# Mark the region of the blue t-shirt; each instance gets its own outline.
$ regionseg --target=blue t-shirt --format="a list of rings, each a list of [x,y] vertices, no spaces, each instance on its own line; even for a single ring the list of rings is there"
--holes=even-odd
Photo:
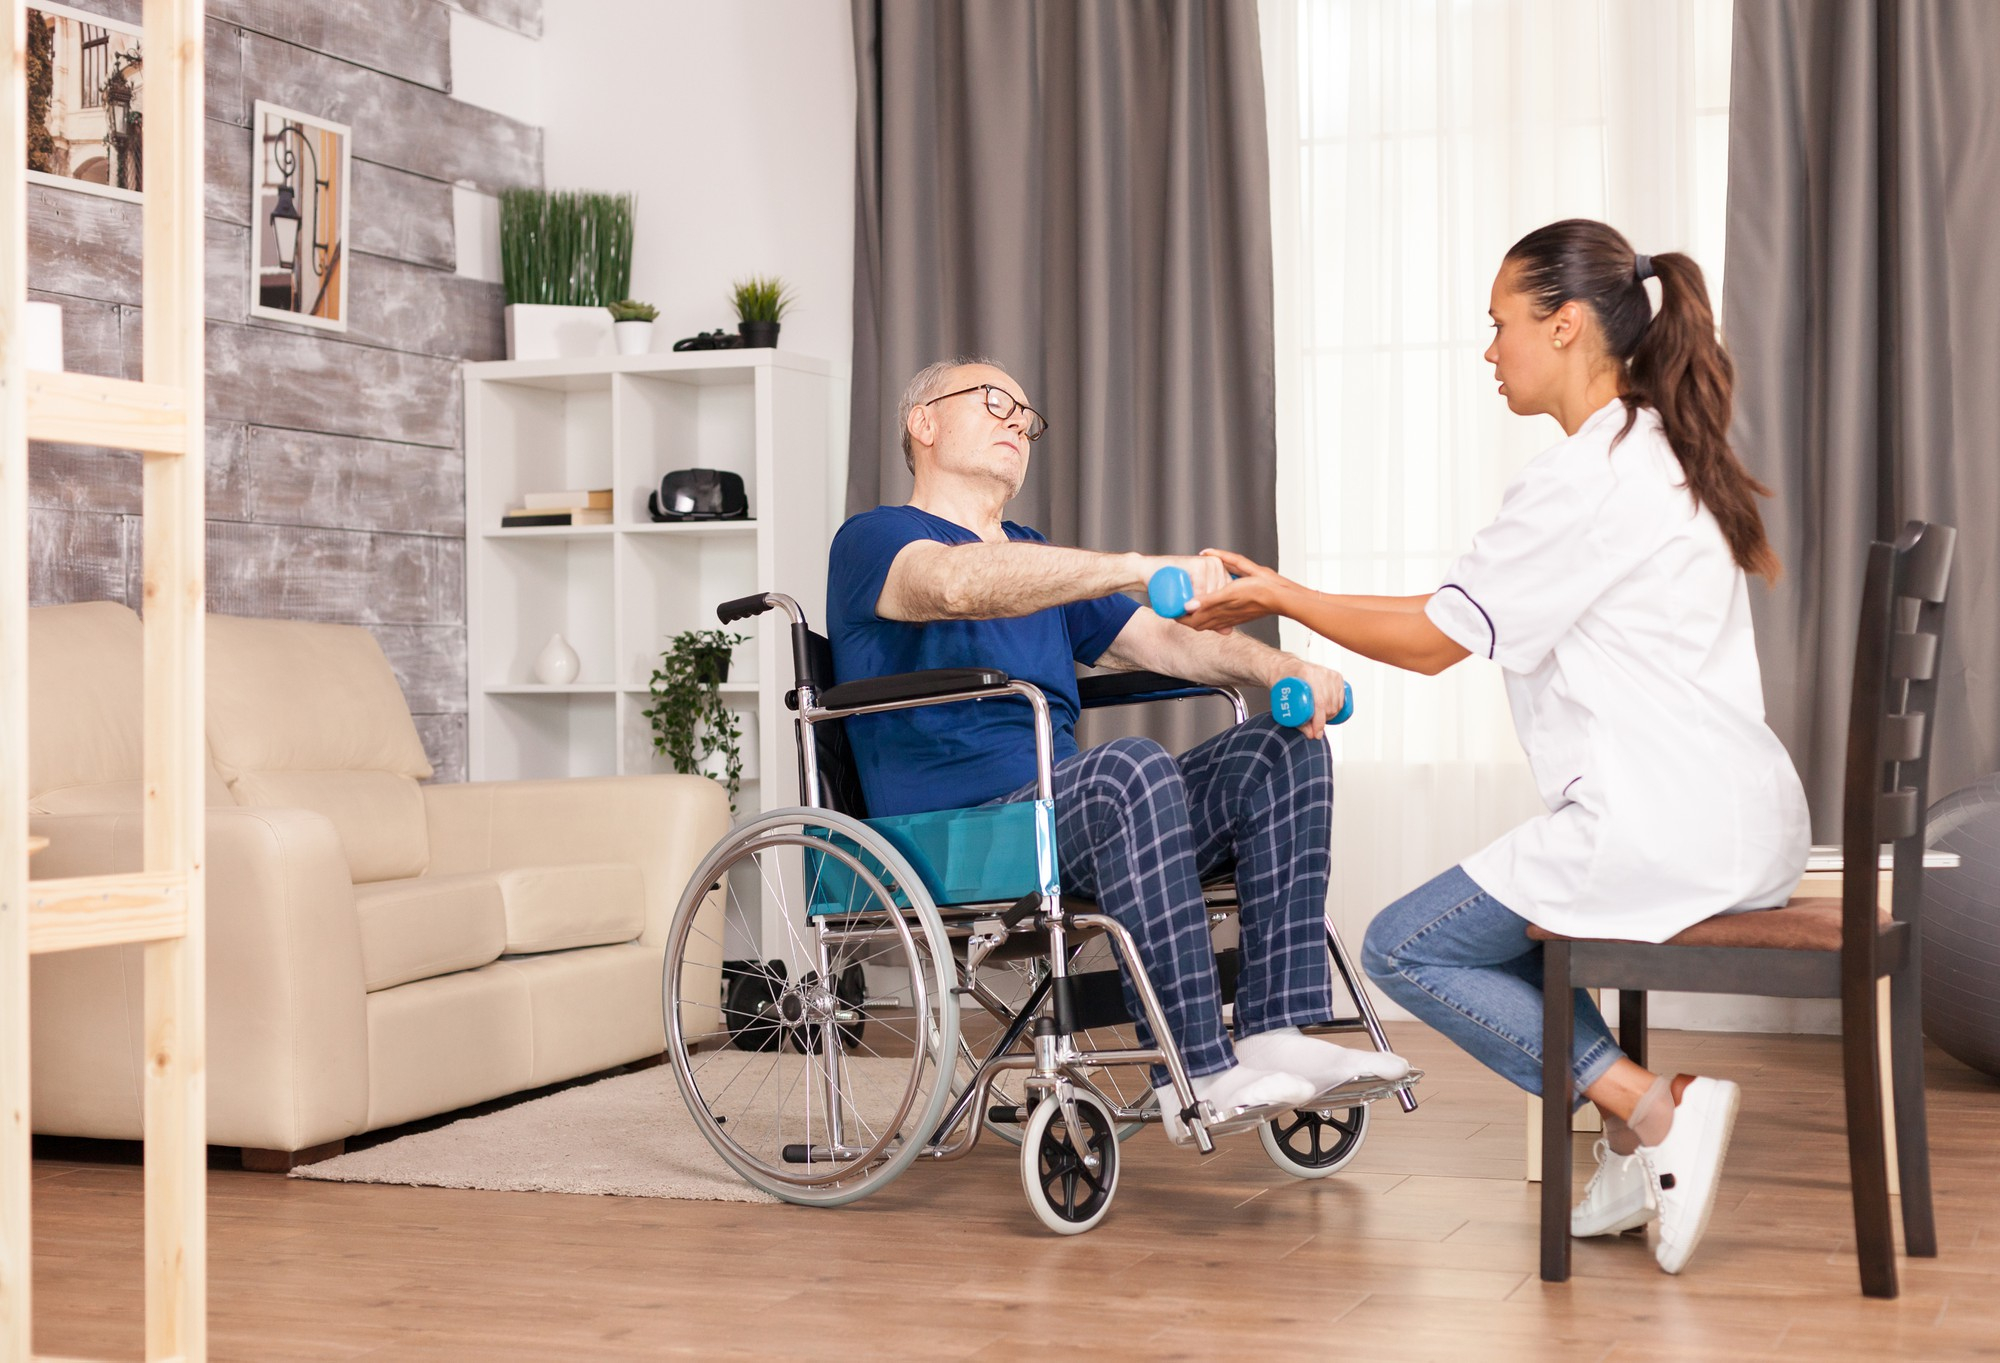
[[[974,531],[908,506],[883,506],[850,518],[834,536],[827,579],[829,632],[838,682],[930,669],[991,667],[1042,688],[1050,704],[1056,760],[1075,754],[1074,728],[1079,709],[1074,663],[1093,665],[1139,608],[1134,600],[1116,595],[1054,607],[1016,618],[911,624],[880,618],[875,610],[893,559],[907,544],[926,539],[953,545],[978,542]],[[855,716],[846,721],[871,817],[976,806],[1035,780],[1033,711],[1023,700],[1004,698]],[[1044,537],[1029,527],[1003,522],[1009,540],[1045,543]]]

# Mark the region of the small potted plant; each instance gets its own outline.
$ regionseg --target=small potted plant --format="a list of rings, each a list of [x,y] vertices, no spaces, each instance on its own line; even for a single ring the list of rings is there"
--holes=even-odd
[[[795,300],[788,286],[778,277],[754,277],[734,283],[733,301],[739,320],[738,330],[745,348],[770,348],[776,346],[782,317],[790,310]]]
[[[506,336],[509,359],[582,357],[615,352],[613,324],[605,306],[629,293],[633,232],[632,195],[516,188],[503,191],[500,206],[501,261],[506,301]]]
[[[676,634],[663,652],[650,680],[651,707],[642,712],[653,728],[655,751],[668,757],[677,773],[700,774],[711,758],[719,758],[733,812],[741,781],[740,725],[737,717],[723,702],[719,688],[727,679],[731,651],[748,637],[719,630],[692,630]]]
[[[606,305],[612,317],[618,353],[622,355],[640,355],[650,352],[653,325],[658,313],[657,308],[647,303],[630,299],[623,299]]]

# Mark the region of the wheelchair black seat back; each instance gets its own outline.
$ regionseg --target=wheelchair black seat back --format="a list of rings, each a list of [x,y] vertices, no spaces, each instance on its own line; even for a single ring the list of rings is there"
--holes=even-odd
[[[1055,847],[1051,715],[1041,691],[994,668],[952,669],[838,683],[831,648],[791,598],[772,592],[725,603],[717,612],[724,624],[781,609],[791,624],[800,803],[747,818],[704,858],[682,896],[667,945],[663,994],[669,1053],[683,1097],[709,1144],[749,1183],[789,1201],[830,1207],[867,1195],[921,1159],[959,1159],[986,1133],[1018,1146],[1027,1201],[1046,1226],[1067,1234],[1089,1229],[1107,1212],[1117,1185],[1120,1142],[1160,1117],[1146,1073],[1156,1063],[1171,1075],[1190,1143],[1206,1151],[1219,1134],[1255,1127],[1278,1166],[1307,1179],[1335,1173],[1353,1159],[1365,1134],[1370,1102],[1393,1092],[1410,1109],[1412,1078],[1322,1094],[1309,1111],[1219,1111],[1195,1101],[1180,1054],[1127,928],[1060,891]],[[1040,798],[1002,806],[887,818],[869,817],[844,719],[855,715],[958,702],[1029,705],[1034,717]],[[1165,676],[1124,674],[1080,683],[1085,707],[1222,694],[1243,715],[1240,696]],[[1326,1025],[1386,1041],[1331,925],[1327,944],[1356,1012]],[[1115,967],[1123,965],[1155,1044],[1142,1046],[1129,1023]],[[1235,900],[1231,885],[1206,888],[1215,922],[1226,922]],[[977,1006],[962,1027],[963,1001]]]

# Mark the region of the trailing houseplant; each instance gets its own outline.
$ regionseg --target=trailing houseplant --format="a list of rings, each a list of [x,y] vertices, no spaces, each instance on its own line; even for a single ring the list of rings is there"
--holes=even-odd
[[[741,781],[740,725],[735,714],[722,702],[720,687],[727,678],[731,650],[748,640],[746,636],[713,629],[684,631],[672,637],[650,679],[651,707],[642,712],[652,725],[656,751],[668,757],[677,773],[696,774],[712,758],[719,756],[733,812]]]
[[[739,331],[744,347],[775,347],[782,318],[794,305],[796,297],[780,277],[753,277],[735,282],[732,291],[732,300],[739,319]]]

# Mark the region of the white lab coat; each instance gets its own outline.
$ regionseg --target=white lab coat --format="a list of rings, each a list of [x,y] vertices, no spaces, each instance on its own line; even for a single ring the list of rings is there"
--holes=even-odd
[[[1626,408],[1616,399],[1527,466],[1507,489],[1498,517],[1451,567],[1425,612],[1452,640],[1502,666],[1517,730],[1548,813],[1511,831],[1462,865],[1487,893],[1541,927],[1568,936],[1660,941],[1720,911],[1782,905],[1801,879],[1810,841],[1805,794],[1788,754],[1765,722],[1746,581],[1710,511],[1696,510],[1656,414],[1646,409],[1614,450]]]

